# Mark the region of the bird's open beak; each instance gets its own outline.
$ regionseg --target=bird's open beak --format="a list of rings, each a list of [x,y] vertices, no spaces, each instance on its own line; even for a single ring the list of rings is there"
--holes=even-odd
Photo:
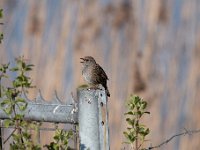
[[[84,63],[85,59],[84,58],[80,58],[82,61],[79,63]]]

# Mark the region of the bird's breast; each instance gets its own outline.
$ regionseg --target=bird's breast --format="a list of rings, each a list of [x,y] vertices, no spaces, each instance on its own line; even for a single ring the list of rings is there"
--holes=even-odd
[[[83,67],[82,74],[86,82],[89,82],[87,83],[92,84],[92,70],[90,68],[86,67],[84,69]]]

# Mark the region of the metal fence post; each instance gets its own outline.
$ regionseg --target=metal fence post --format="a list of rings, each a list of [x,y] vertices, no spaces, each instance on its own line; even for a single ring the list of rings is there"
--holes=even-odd
[[[81,150],[108,150],[110,149],[109,144],[109,140],[108,119],[107,98],[107,97],[104,90],[97,90],[91,89],[93,90],[83,89],[79,89],[78,92],[78,100],[79,110],[78,114],[79,126],[80,149]]]

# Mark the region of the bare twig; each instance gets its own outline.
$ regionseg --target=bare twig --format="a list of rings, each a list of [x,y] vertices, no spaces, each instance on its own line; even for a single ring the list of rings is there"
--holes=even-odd
[[[16,127],[12,132],[3,143],[4,145],[14,133],[17,129]]]
[[[200,129],[196,130],[188,130],[184,128],[185,131],[181,133],[171,136],[171,137],[160,144],[156,146],[152,146],[145,149],[146,150],[150,150],[159,148],[164,145],[166,144],[176,137],[178,137],[183,135],[186,136],[184,135],[189,135],[197,133],[200,133]]]

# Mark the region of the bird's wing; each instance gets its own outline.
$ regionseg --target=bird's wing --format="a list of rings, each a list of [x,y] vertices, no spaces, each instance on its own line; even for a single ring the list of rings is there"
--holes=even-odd
[[[98,75],[99,80],[103,80],[101,79],[106,80],[108,80],[108,78],[105,72],[101,66],[97,64],[97,66],[96,64],[94,70],[97,70],[93,72],[95,72],[94,75],[95,73],[97,77]]]
[[[104,70],[102,70],[104,69],[100,67],[102,74],[101,72],[101,76],[107,80],[109,80]]]

